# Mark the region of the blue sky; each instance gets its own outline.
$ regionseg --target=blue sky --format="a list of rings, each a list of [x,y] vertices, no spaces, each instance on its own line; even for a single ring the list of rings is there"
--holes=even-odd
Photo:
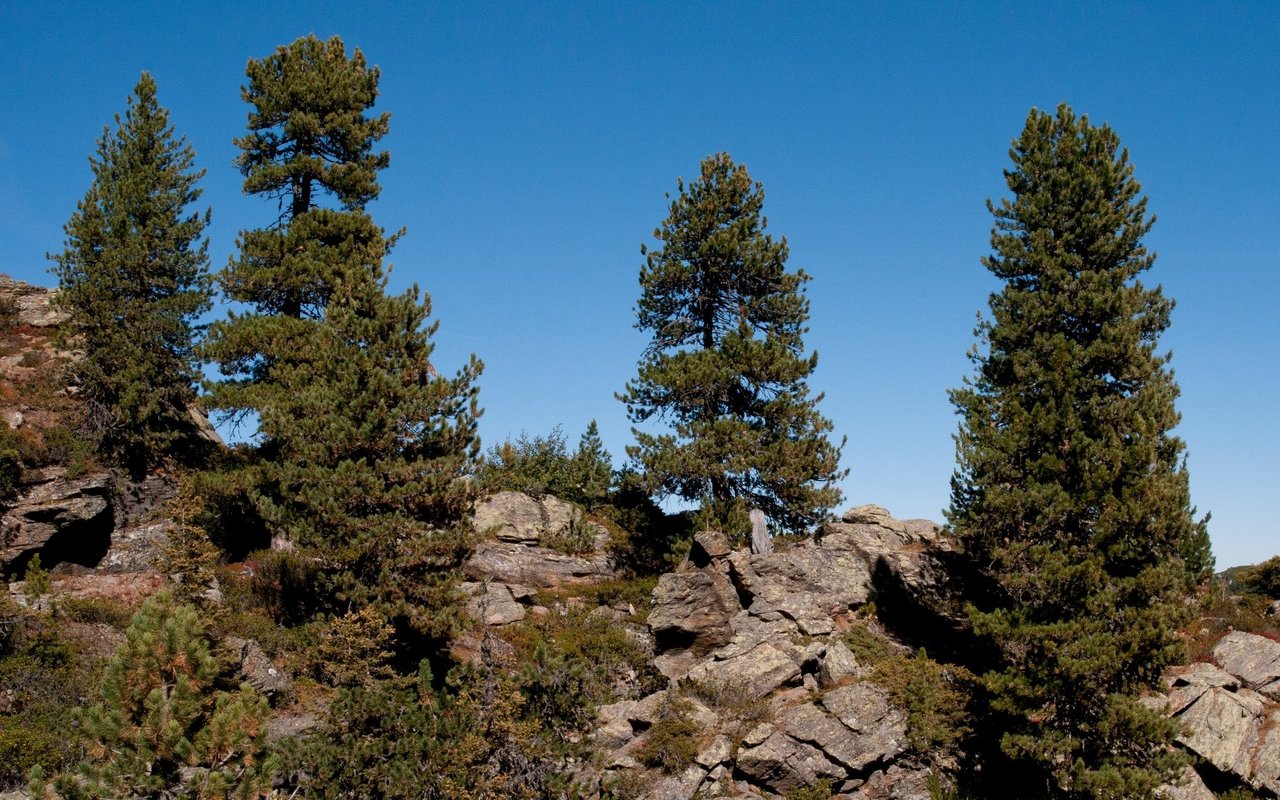
[[[812,274],[810,346],[821,355],[810,385],[826,394],[822,408],[845,437],[846,504],[877,502],[899,516],[941,518],[953,466],[956,419],[945,394],[968,374],[973,323],[996,284],[981,266],[992,222],[983,201],[1002,195],[1008,147],[1032,106],[1050,110],[1062,101],[1119,131],[1158,221],[1146,243],[1161,255],[1149,278],[1179,302],[1163,344],[1173,351],[1195,503],[1213,514],[1211,532],[1220,566],[1257,561],[1280,551],[1274,502],[1280,495],[1276,306],[1280,304],[1280,3],[434,3],[5,3],[0,10],[0,72],[8,121],[0,133],[0,271],[48,284],[46,253],[61,249],[62,227],[91,181],[86,158],[144,69],[156,76],[162,102],[207,169],[202,202],[213,207],[212,250],[215,269],[232,254],[236,232],[274,219],[272,203],[242,195],[231,140],[244,132],[247,107],[239,98],[245,64],[304,34],[340,35],[383,69],[378,109],[392,113],[383,195],[369,210],[386,229],[408,228],[393,256],[395,288],[417,282],[432,295],[440,327],[436,365],[451,370],[475,351],[484,361],[482,435],[488,445],[522,431],[543,435],[559,423],[572,441],[594,417],[617,461],[632,435],[616,393],[632,375],[646,338],[632,327],[642,244],[666,214],[666,194],[709,153],[727,151],[765,185],[770,232],[789,238],[793,265]]]

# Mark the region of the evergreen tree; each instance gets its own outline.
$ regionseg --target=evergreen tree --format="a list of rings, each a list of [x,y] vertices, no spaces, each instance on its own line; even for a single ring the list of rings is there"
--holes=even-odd
[[[949,522],[969,557],[990,582],[974,616],[976,630],[998,645],[1004,663],[987,676],[996,711],[1007,715],[1003,751],[1046,782],[1033,796],[1147,798],[1177,761],[1168,747],[1175,728],[1162,714],[1139,703],[1139,693],[1160,688],[1161,672],[1184,656],[1176,628],[1185,618],[1187,592],[1212,569],[1205,524],[1193,519],[1182,442],[1170,433],[1180,419],[1173,406],[1178,390],[1157,338],[1168,326],[1173,302],[1137,279],[1156,259],[1141,242],[1153,222],[1116,133],[1060,106],[1055,116],[1034,109],[1011,151],[1013,166],[1004,173],[1013,198],[987,204],[996,218],[985,266],[1004,283],[976,331],[984,348],[973,352],[977,374],[951,396],[962,420],[957,441],[959,466],[953,482]]]
[[[269,793],[275,761],[266,751],[266,723],[270,714],[267,702],[246,684],[234,693],[215,691],[211,686],[219,671],[193,607],[174,604],[170,594],[162,593],[149,598],[130,623],[124,643],[108,664],[102,681],[102,700],[78,714],[87,756],[75,773],[58,776],[50,788],[38,772],[33,782],[36,796],[49,796],[51,788],[65,798],[103,798],[218,797],[255,798]]]
[[[322,43],[309,35],[247,67],[250,135],[237,140],[246,191],[280,199],[286,210],[274,226],[241,234],[240,255],[220,277],[227,296],[253,308],[212,327],[206,351],[227,378],[211,388],[212,405],[234,416],[257,412],[260,459],[229,479],[247,490],[271,531],[316,554],[326,565],[335,599],[348,606],[375,602],[423,632],[441,633],[450,604],[450,570],[463,556],[468,531],[461,521],[473,498],[466,480],[478,455],[476,379],[482,367],[475,358],[452,378],[437,374],[431,363],[435,324],[427,324],[431,303],[415,289],[388,297],[383,261],[394,243],[364,210],[378,192],[377,171],[388,164],[388,155],[372,149],[388,127],[388,116],[366,117],[377,93],[378,69],[368,67],[358,49],[350,58],[338,37]],[[338,202],[335,209],[317,204],[327,196]]]
[[[593,418],[580,439],[578,447],[572,458],[573,471],[581,502],[590,510],[605,502],[608,497],[613,481],[612,460],[604,445],[599,433],[597,422]]]
[[[835,482],[848,474],[837,467],[841,450],[827,439],[833,425],[816,410],[822,395],[810,398],[806,381],[817,365],[816,353],[805,357],[803,341],[809,309],[802,287],[810,278],[801,270],[787,272],[788,244],[765,233],[762,187],[724,153],[703,160],[700,179],[687,186],[680,180],[678,197],[671,202],[669,216],[653,234],[663,246],[644,253],[637,327],[653,333],[635,378],[619,396],[634,423],[655,417],[671,419],[675,434],[656,435],[635,430],[637,442],[627,453],[640,464],[652,490],[702,502],[719,523],[735,530],[744,528],[747,507],[760,507],[777,525],[796,531],[814,523],[841,498]]]
[[[201,194],[195,184],[204,173],[193,169],[195,153],[183,137],[175,137],[168,111],[158,105],[155,80],[144,71],[131,96],[123,118],[116,116],[116,130],[105,129],[90,163],[95,180],[66,227],[65,252],[52,257],[60,286],[55,302],[70,314],[70,329],[82,337],[85,356],[72,367],[90,409],[90,419],[104,451],[120,458],[136,473],[161,462],[175,445],[196,442],[190,408],[195,399],[193,342],[196,318],[210,307],[207,240],[200,240],[211,215],[184,211]]]

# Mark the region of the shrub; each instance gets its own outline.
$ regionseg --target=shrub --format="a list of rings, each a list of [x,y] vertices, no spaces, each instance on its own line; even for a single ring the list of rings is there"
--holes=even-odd
[[[657,690],[659,679],[649,662],[649,653],[620,626],[582,611],[572,610],[564,614],[531,620],[513,628],[506,636],[516,649],[515,663],[525,665],[518,673],[519,687],[524,694],[531,719],[541,720],[564,741],[574,739],[590,728],[597,706],[619,699],[620,688],[629,684],[637,693]]]
[[[127,627],[136,609],[105,598],[80,598],[64,597],[59,600],[58,612],[61,617],[69,621],[86,624],[104,624],[117,629],[123,629]]]
[[[561,426],[557,426],[546,437],[523,434],[514,442],[509,439],[491,448],[479,467],[477,478],[482,492],[517,491],[537,497],[549,495],[593,509],[605,502],[613,483],[611,460],[600,439],[594,419],[582,437],[576,450],[570,454]]]
[[[646,766],[659,769],[668,774],[683,770],[691,763],[697,754],[697,744],[696,737],[699,731],[697,724],[689,717],[689,703],[684,700],[668,700],[657,719],[648,731],[643,741],[635,752],[639,761]]]
[[[542,536],[541,543],[550,548],[571,555],[593,552],[595,544],[595,528],[588,523],[586,516],[580,509],[574,508],[571,514],[569,522],[558,530],[548,532]]]
[[[1247,592],[1261,595],[1274,599],[1280,599],[1280,556],[1275,556],[1260,564],[1242,569],[1236,578],[1241,589]]]
[[[78,798],[186,795],[213,797],[233,793],[246,798],[269,790],[274,761],[266,752],[265,727],[270,713],[266,701],[245,684],[237,693],[215,692],[212,685],[218,669],[193,607],[176,605],[168,592],[162,592],[149,598],[131,621],[125,641],[106,667],[99,703],[77,713],[79,735],[88,755],[73,774],[62,773],[53,782],[57,794],[73,800]],[[33,774],[32,793],[40,797],[51,792],[41,769]]]
[[[930,659],[921,648],[913,657],[892,655],[876,664],[872,680],[886,690],[892,703],[907,712],[907,740],[913,751],[937,760],[955,754],[972,731],[972,716],[971,707],[978,680],[975,675],[963,667],[941,664]]]

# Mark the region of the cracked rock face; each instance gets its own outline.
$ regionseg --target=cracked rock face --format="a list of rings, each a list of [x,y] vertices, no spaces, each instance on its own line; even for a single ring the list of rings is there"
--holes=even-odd
[[[1214,653],[1227,669],[1199,662],[1172,674],[1168,703],[1170,714],[1187,726],[1187,732],[1178,739],[1179,743],[1215,768],[1257,789],[1280,795],[1280,706],[1270,697],[1247,687],[1251,685],[1275,686],[1269,665],[1273,642],[1267,638],[1235,631],[1225,636]],[[1168,787],[1169,791],[1197,791],[1193,783],[1191,789]]]
[[[827,781],[839,795],[872,798],[926,799],[925,768],[903,760],[906,749],[906,715],[892,705],[884,689],[866,680],[865,670],[836,633],[848,624],[850,612],[871,597],[874,572],[887,569],[904,585],[932,579],[929,570],[919,567],[939,547],[936,525],[921,521],[900,523],[879,507],[858,507],[846,513],[844,522],[829,524],[820,538],[773,552],[732,551],[722,535],[707,530],[696,535],[689,557],[677,572],[660,577],[648,621],[659,650],[655,662],[672,687],[640,700],[601,708],[596,737],[610,752],[605,770],[638,770],[637,755],[657,712],[676,698],[697,708],[685,713],[698,729],[699,753],[687,771],[671,776],[651,775],[647,798],[780,796]],[[719,698],[710,707],[694,702],[692,696]]]
[[[0,563],[7,567],[21,557],[42,549],[59,533],[71,535],[109,532],[111,527],[110,490],[110,474],[101,472],[74,479],[67,479],[63,470],[50,467],[42,473],[34,484],[29,485],[0,518],[0,541],[4,542],[0,555]]]

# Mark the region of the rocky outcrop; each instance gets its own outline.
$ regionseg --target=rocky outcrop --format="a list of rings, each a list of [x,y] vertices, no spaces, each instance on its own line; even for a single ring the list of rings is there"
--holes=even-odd
[[[1214,656],[1220,665],[1198,663],[1173,671],[1169,677],[1170,688],[1167,700],[1170,714],[1185,725],[1186,732],[1177,740],[1210,771],[1210,778],[1233,780],[1280,797],[1280,704],[1275,701],[1275,657],[1280,650],[1280,645],[1264,637],[1238,631],[1229,633],[1215,647]],[[1167,797],[1194,797],[1199,790],[1189,777],[1182,786],[1170,787]],[[1271,696],[1262,692],[1258,688],[1267,688]]]
[[[0,274],[0,304],[11,304],[16,311],[17,321],[19,325],[41,328],[51,328],[63,322],[68,317],[65,313],[52,307],[52,293],[49,289],[16,280],[7,275]]]
[[[593,583],[617,576],[613,560],[608,551],[609,533],[601,526],[588,520],[580,508],[551,496],[536,498],[514,492],[500,492],[477,502],[472,523],[483,538],[462,568],[468,581],[461,586],[468,598],[467,609],[472,618],[486,625],[505,625],[523,620],[529,611],[534,611],[537,592]]]
[[[61,468],[48,468],[33,476],[16,499],[0,517],[0,562],[6,572],[20,569],[31,556],[42,551],[52,556],[41,559],[48,568],[60,561],[68,560],[91,566],[105,553],[113,525],[110,497],[110,475],[104,471],[69,479]]]
[[[605,784],[611,771],[640,771],[650,730],[674,708],[696,727],[696,756],[688,766],[673,774],[645,773],[646,798],[773,797],[812,787],[824,781],[841,797],[927,799],[927,766],[907,753],[906,714],[894,706],[838,635],[876,591],[877,575],[888,576],[902,586],[924,586],[933,576],[937,557],[950,550],[932,523],[907,526],[876,506],[852,508],[841,521],[827,525],[818,538],[768,552],[733,551],[721,534],[708,530],[695,535],[689,556],[677,571],[660,577],[648,621],[658,652],[653,663],[669,681],[669,688],[643,698],[601,707],[594,741],[605,751]]]
[[[237,666],[240,679],[260,693],[269,697],[286,692],[292,687],[292,681],[287,673],[270,660],[257,641],[229,636],[223,640],[222,645],[231,662]]]

